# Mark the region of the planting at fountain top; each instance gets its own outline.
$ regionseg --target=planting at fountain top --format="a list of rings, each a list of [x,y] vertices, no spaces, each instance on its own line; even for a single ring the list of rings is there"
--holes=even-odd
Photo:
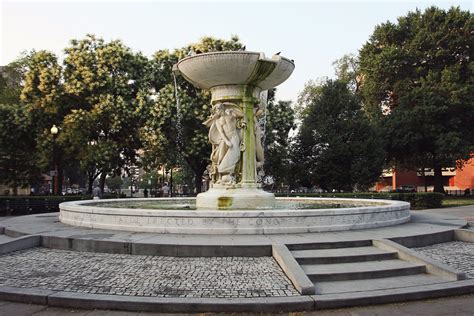
[[[268,58],[262,53],[237,51],[196,54],[180,60],[173,68],[175,75],[180,75],[197,87],[211,91],[211,114],[204,124],[209,127],[209,141],[212,146],[209,171],[210,179],[210,189],[193,199],[186,198],[142,199],[67,202],[60,205],[60,220],[64,223],[84,227],[145,232],[191,234],[277,234],[334,231],[380,227],[404,223],[410,220],[409,204],[405,202],[380,200],[300,198],[277,198],[272,194],[263,190],[258,180],[264,161],[264,153],[261,140],[262,132],[260,121],[266,110],[266,91],[287,80],[295,68],[293,61],[278,55]]]

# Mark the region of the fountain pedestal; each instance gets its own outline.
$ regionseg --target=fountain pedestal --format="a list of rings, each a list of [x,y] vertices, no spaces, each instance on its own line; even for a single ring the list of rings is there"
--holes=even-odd
[[[263,108],[264,114],[264,103],[261,98],[261,88],[248,85],[222,85],[210,88],[212,96],[211,103],[214,109],[218,105],[223,105],[224,112],[229,109],[236,109],[241,117],[238,117],[236,124],[236,131],[239,137],[240,143],[239,142],[240,157],[235,167],[236,171],[229,175],[231,178],[229,184],[219,179],[219,170],[215,170],[217,174],[211,183],[211,188],[206,192],[199,194],[196,199],[196,207],[199,209],[218,209],[222,210],[239,209],[261,209],[274,207],[275,203],[275,198],[274,194],[264,191],[257,182],[257,163],[263,164],[263,161],[257,161],[263,159],[263,148],[256,148],[261,146],[259,142],[260,133],[256,132],[259,124],[256,114],[258,110]],[[257,149],[262,153],[258,154]],[[219,169],[217,165],[213,167]],[[262,156],[257,158],[258,155]]]
[[[225,210],[238,209],[242,210],[249,209],[267,209],[275,206],[275,198],[274,194],[265,191],[260,188],[218,188],[214,187],[203,193],[198,194],[196,200],[196,209],[214,209]]]
[[[259,209],[272,208],[276,202],[273,194],[263,191],[257,181],[257,170],[263,166],[263,147],[261,143],[262,130],[257,119],[265,113],[265,103],[261,99],[261,92],[274,87],[286,80],[291,74],[294,69],[294,63],[286,58],[276,55],[269,59],[262,53],[238,51],[240,52],[220,52],[199,54],[182,59],[174,66],[174,71],[199,88],[210,89],[212,96],[212,114],[205,123],[209,128],[209,140],[213,147],[211,158],[211,167],[209,172],[211,179],[211,185],[208,191],[197,196],[196,205],[197,209],[218,209],[222,210],[239,209]]]

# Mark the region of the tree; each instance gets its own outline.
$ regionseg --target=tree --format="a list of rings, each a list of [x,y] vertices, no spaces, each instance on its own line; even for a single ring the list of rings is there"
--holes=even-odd
[[[207,52],[229,50],[240,50],[242,46],[237,37],[232,37],[230,41],[205,37],[198,42],[173,51],[161,50],[155,53],[152,62],[152,85],[156,94],[153,106],[142,134],[145,150],[144,163],[149,169],[163,165],[172,168],[184,162],[194,173],[196,192],[201,192],[201,184],[203,175],[209,162],[210,148],[208,141],[208,129],[202,124],[210,114],[210,93],[196,88],[180,77],[176,77],[177,93],[175,89],[172,67],[179,59],[186,57],[191,51]],[[178,103],[175,97],[178,96]]]
[[[20,96],[23,85],[23,81],[25,73],[27,69],[29,61],[36,52],[32,51],[30,52],[23,52],[20,57],[15,60],[9,64],[5,66],[0,66],[0,104],[20,104]]]
[[[40,169],[37,163],[37,157],[34,150],[36,146],[36,139],[34,133],[34,125],[26,110],[22,105],[16,104],[0,104],[0,178],[4,184],[10,185],[14,188],[25,185],[37,183],[40,177]]]
[[[23,83],[20,96],[21,103],[30,122],[29,137],[35,140],[30,149],[42,171],[56,169],[57,189],[60,190],[62,184],[65,159],[64,152],[61,143],[50,132],[51,127],[55,125],[59,126],[67,110],[63,93],[62,78],[62,69],[58,62],[58,58],[53,53],[46,51],[39,51],[31,54],[28,58],[22,79]],[[57,194],[61,192],[52,192]]]
[[[388,22],[377,26],[373,34],[360,52],[360,69],[363,80],[361,92],[368,110],[386,127],[387,147],[389,158],[396,164],[406,168],[415,169],[430,166],[434,171],[435,184],[434,191],[443,193],[442,167],[461,166],[469,158],[474,149],[474,130],[471,125],[474,120],[474,94],[472,48],[472,30],[474,21],[470,12],[455,8],[445,11],[431,6],[422,13],[418,10],[398,19],[396,24]]]
[[[316,185],[325,190],[336,190],[351,191],[355,189],[364,190],[374,183],[381,174],[384,158],[383,145],[377,131],[370,123],[363,111],[359,98],[350,91],[346,82],[329,80],[318,89],[320,93],[310,100],[297,140],[298,147],[295,155],[299,160],[294,164],[300,168],[300,174],[311,181],[311,185]],[[299,181],[305,182],[305,178]]]
[[[120,175],[115,175],[117,176],[109,177],[106,180],[107,187],[112,191],[114,191],[120,193],[124,181]]]
[[[137,150],[141,148],[139,129],[144,124],[148,111],[149,102],[148,97],[150,75],[148,65],[148,60],[140,54],[135,54],[120,41],[113,41],[106,43],[104,40],[89,34],[84,40],[71,40],[71,46],[65,49],[66,55],[64,62],[64,90],[70,106],[69,112],[64,118],[64,132],[61,140],[67,145],[70,155],[75,155],[80,159],[82,169],[88,173],[90,192],[93,180],[100,175],[99,187],[103,191],[107,174],[121,174],[121,170],[137,162]]]
[[[23,84],[23,78],[28,66],[28,61],[35,52],[30,53],[23,53],[21,57],[9,64],[0,68],[0,178],[4,184],[10,185],[14,188],[25,185],[37,183],[40,177],[40,169],[37,163],[37,156],[35,151],[33,150],[36,146],[36,129],[34,121],[25,107],[21,104],[20,97]]]
[[[283,184],[288,182],[288,176],[290,168],[289,149],[289,134],[290,130],[295,128],[295,112],[291,106],[291,101],[275,101],[275,95],[276,89],[268,90],[268,100],[265,118],[264,145],[265,155],[264,171],[266,176],[272,176],[274,187],[279,187]]]
[[[361,78],[359,74],[359,64],[358,57],[353,54],[348,54],[333,62],[333,66],[335,66],[335,72],[337,79],[347,83],[349,87],[354,93],[358,93],[360,88],[361,82]]]

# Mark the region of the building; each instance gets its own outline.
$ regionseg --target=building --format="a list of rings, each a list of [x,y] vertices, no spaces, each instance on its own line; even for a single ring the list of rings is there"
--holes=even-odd
[[[414,186],[418,192],[424,192],[426,187],[427,191],[432,191],[434,180],[433,178],[434,174],[432,170],[426,169],[424,173],[419,171],[407,170],[402,170],[393,168],[395,169],[385,171],[382,176],[382,179],[376,183],[375,190],[379,192],[382,191],[390,191],[397,188]],[[472,192],[474,189],[474,158],[472,158],[466,162],[462,169],[456,168],[447,168],[443,170],[443,174],[444,188],[446,192],[454,194],[464,194],[465,190],[468,189]]]

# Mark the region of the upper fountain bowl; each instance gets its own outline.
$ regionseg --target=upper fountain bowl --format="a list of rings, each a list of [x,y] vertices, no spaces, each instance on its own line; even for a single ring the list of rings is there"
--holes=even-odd
[[[178,73],[194,85],[202,89],[210,89],[217,86],[226,85],[246,85],[257,86],[263,90],[267,90],[277,86],[286,80],[292,73],[295,67],[294,62],[282,56],[275,55],[267,59],[263,53],[242,51],[226,51],[224,52],[214,52],[197,54],[185,58],[179,61],[174,67],[174,71]]]

